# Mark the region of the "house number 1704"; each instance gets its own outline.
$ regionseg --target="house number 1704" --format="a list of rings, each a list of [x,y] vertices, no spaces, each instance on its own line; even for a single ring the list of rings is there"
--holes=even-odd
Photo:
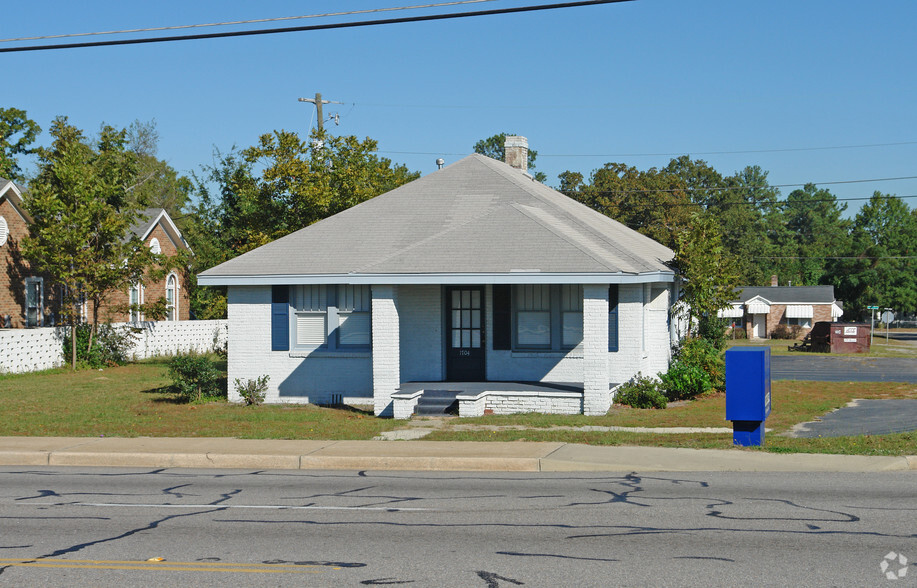
[[[459,349],[459,355],[462,356],[469,356],[471,355],[470,350],[465,349],[461,349],[460,351]]]

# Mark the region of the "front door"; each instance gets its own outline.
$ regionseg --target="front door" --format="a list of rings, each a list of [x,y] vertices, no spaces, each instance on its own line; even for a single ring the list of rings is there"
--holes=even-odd
[[[766,337],[766,315],[762,314],[753,314],[753,333],[752,338],[757,339],[761,339]]]
[[[485,381],[484,361],[484,330],[483,326],[484,304],[484,291],[482,286],[458,286],[447,288],[445,304],[447,308],[446,343],[446,380],[451,381]]]

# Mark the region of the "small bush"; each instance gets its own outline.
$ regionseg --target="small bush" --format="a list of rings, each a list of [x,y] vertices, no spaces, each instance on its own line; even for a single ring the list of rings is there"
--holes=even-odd
[[[678,360],[673,363],[668,372],[660,374],[661,386],[668,401],[674,401],[694,398],[710,391],[713,387],[710,377],[701,367]]]
[[[645,377],[638,373],[635,377],[621,385],[618,389],[613,399],[617,403],[631,406],[635,408],[657,408],[662,409],[666,407],[667,401],[659,387],[659,382],[649,377]]]
[[[707,340],[698,338],[684,340],[675,352],[673,365],[680,363],[698,367],[709,376],[710,389],[725,390],[725,363],[723,353]]]
[[[732,338],[735,339],[744,340],[748,338],[747,332],[745,328],[737,327],[732,330]]]
[[[181,399],[187,402],[195,401],[199,402],[209,397],[216,397],[220,395],[219,384],[219,373],[214,364],[208,357],[199,355],[179,355],[172,359],[169,365],[169,375],[173,379],[172,392]]]
[[[137,335],[127,328],[123,327],[114,327],[109,324],[98,325],[97,334],[93,337],[92,348],[88,349],[89,340],[92,329],[91,324],[79,324],[76,329],[77,351],[77,361],[79,365],[95,369],[117,365],[123,365],[129,361],[128,354],[135,342]],[[70,363],[72,356],[72,329],[66,328],[63,345],[63,354],[65,362]]]
[[[789,340],[798,339],[802,329],[799,325],[787,325],[782,323],[777,325],[771,334],[771,339],[782,339]]]
[[[234,383],[235,389],[242,398],[246,405],[259,405],[263,403],[265,398],[269,377],[268,375],[263,375],[253,380],[249,379],[243,382],[240,378],[235,378]]]

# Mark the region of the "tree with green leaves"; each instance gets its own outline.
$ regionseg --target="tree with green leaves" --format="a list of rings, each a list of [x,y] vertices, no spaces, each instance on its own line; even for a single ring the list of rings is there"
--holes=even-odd
[[[27,155],[34,152],[30,147],[41,130],[37,123],[28,118],[25,111],[17,108],[0,108],[0,178],[21,182],[25,180],[17,160],[17,155]]]
[[[865,308],[870,305],[892,308],[900,312],[912,312],[917,309],[917,225],[917,217],[901,198],[876,192],[860,210],[854,219],[848,256],[854,258],[842,260],[834,279],[839,295],[845,303],[845,316],[856,318],[865,315]]]
[[[505,142],[506,136],[514,136],[514,133],[500,133],[487,138],[477,141],[473,148],[474,152],[501,161],[505,161]],[[537,151],[529,148],[527,159],[527,166],[528,170],[536,181],[543,183],[547,181],[547,176],[542,172],[533,172],[536,166],[535,162],[537,158]]]
[[[180,174],[165,161],[157,157],[159,137],[155,121],[143,122],[136,120],[127,128],[127,149],[136,155],[136,178],[129,195],[129,200],[142,208],[161,208],[166,210],[175,222],[181,224],[182,210],[188,204],[193,185],[191,179]]]
[[[30,226],[30,236],[23,241],[23,253],[33,261],[39,270],[50,274],[57,284],[64,285],[62,311],[73,327],[71,340],[76,341],[76,309],[82,295],[91,303],[93,332],[97,329],[99,308],[112,290],[123,290],[133,283],[141,282],[150,277],[150,270],[158,259],[129,229],[139,219],[139,209],[131,206],[128,195],[136,177],[136,156],[126,149],[126,131],[103,125],[97,139],[91,142],[85,138],[81,130],[69,124],[66,117],[58,117],[52,124],[50,132],[53,142],[51,147],[39,149],[38,175],[30,185],[23,203],[34,220]],[[72,345],[74,370],[76,366],[76,345]],[[87,347],[92,348],[93,340],[90,336]]]
[[[190,216],[193,220],[182,229],[195,252],[195,267],[203,270],[288,234],[418,178],[420,174],[375,154],[377,142],[369,138],[362,141],[353,136],[336,136],[314,130],[307,142],[295,132],[281,130],[261,136],[258,144],[246,149],[217,155],[217,162],[203,169],[202,176],[196,178],[197,203]],[[200,318],[216,317],[225,310],[225,295],[221,290],[195,288],[192,293],[192,311]]]
[[[681,299],[676,304],[676,312],[686,319],[689,335],[696,336],[703,335],[710,339],[718,339],[717,329],[725,330],[725,324],[717,319],[718,311],[727,308],[735,296],[735,288],[740,285],[740,276],[733,259],[723,243],[718,223],[710,214],[698,213],[692,217],[692,222],[676,235],[675,257],[672,263],[683,279]]]
[[[792,191],[785,200],[780,216],[782,228],[775,239],[778,259],[774,260],[773,273],[780,276],[782,282],[801,286],[826,284],[838,271],[838,261],[830,258],[842,256],[850,250],[850,232],[852,223],[842,216],[848,206],[839,203],[834,195],[828,190],[809,183],[802,188]]]

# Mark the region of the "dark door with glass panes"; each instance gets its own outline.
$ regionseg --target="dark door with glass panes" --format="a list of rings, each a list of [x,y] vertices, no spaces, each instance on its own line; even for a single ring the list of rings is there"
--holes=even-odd
[[[484,289],[479,286],[457,286],[447,288],[445,304],[447,309],[446,342],[446,380],[451,381],[485,381],[484,358]]]

